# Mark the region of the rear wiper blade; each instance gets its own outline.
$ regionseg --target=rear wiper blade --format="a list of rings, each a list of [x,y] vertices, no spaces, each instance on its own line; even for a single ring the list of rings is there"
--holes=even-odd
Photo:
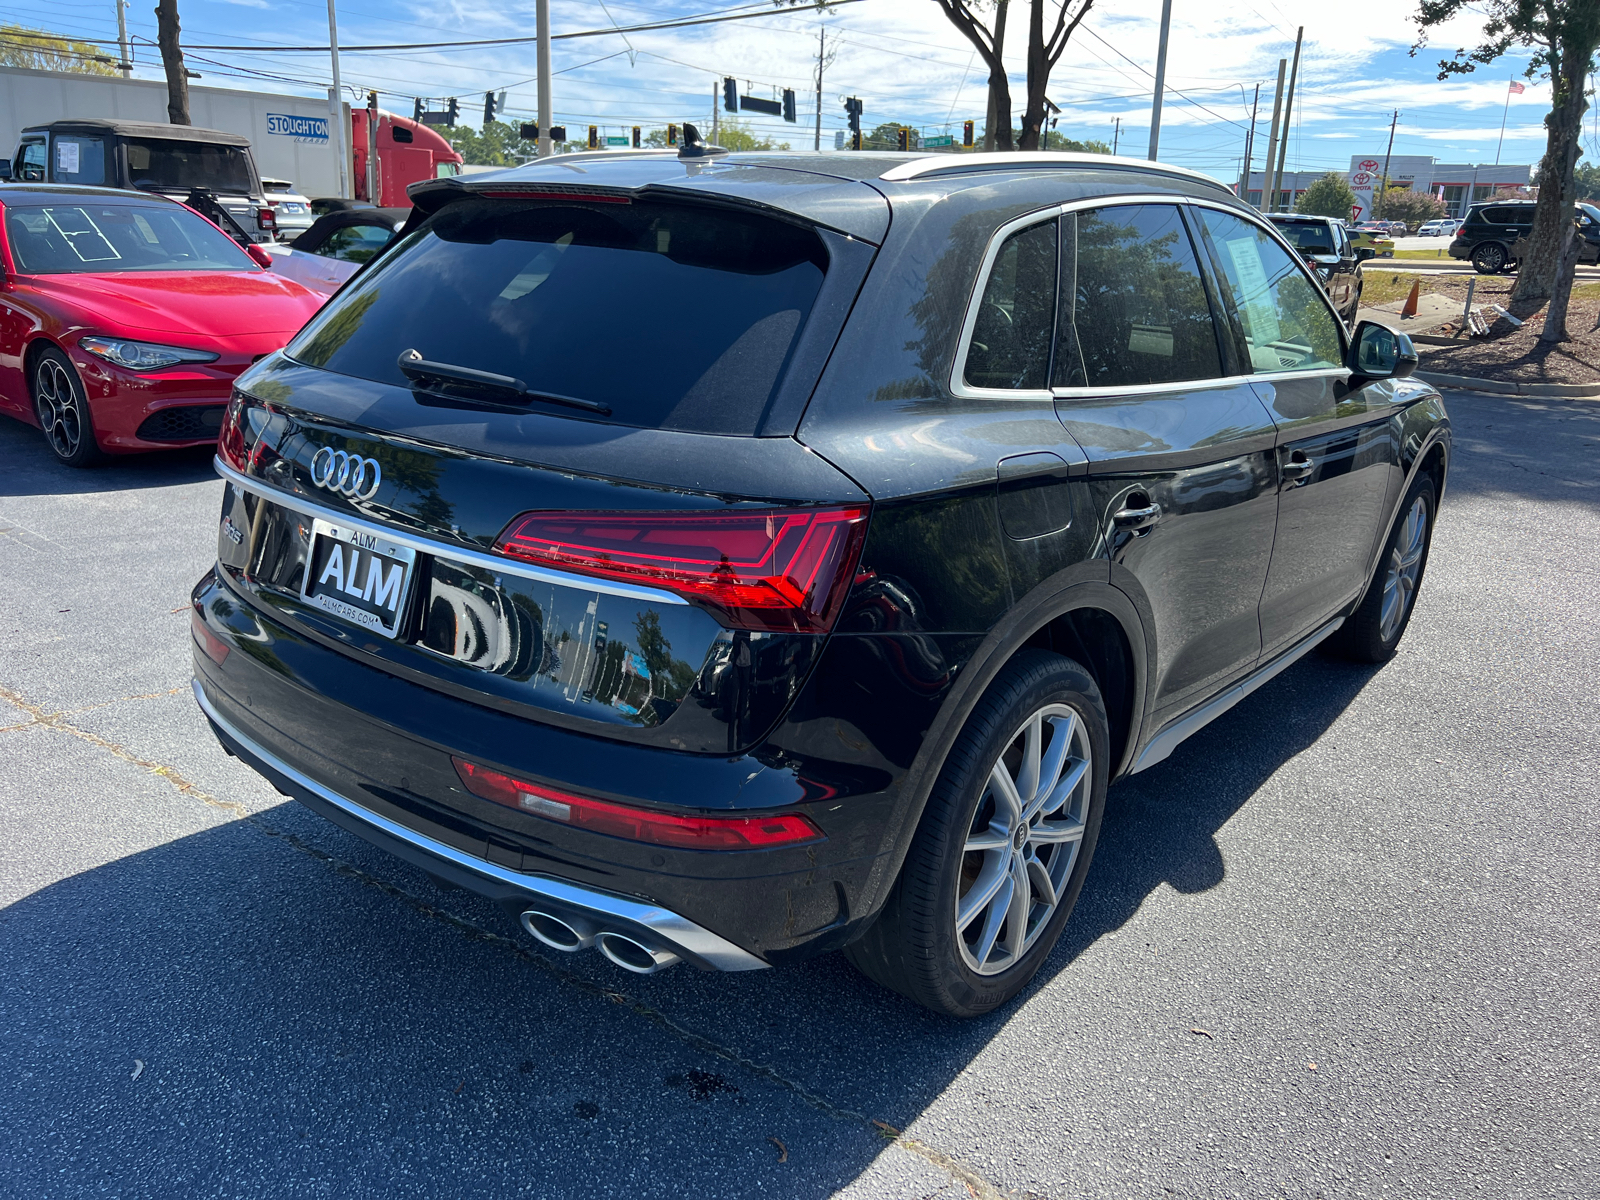
[[[425,359],[415,348],[401,352],[397,360],[398,369],[412,382],[427,390],[438,391],[441,386],[457,385],[518,398],[527,401],[539,401],[572,407],[604,416],[612,412],[608,406],[589,400],[529,389],[523,381],[513,377]]]

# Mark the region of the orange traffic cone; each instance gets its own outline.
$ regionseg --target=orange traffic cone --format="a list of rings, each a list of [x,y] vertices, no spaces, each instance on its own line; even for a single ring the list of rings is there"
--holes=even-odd
[[[1415,280],[1400,313],[1401,319],[1417,316],[1419,300],[1420,280]]]

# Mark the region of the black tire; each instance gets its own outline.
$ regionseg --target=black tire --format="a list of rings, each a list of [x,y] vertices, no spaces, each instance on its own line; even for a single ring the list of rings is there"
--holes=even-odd
[[[76,370],[63,352],[52,346],[44,349],[35,356],[28,372],[28,380],[35,413],[48,446],[60,462],[71,467],[89,467],[104,461],[106,456],[97,443],[87,396]]]
[[[877,921],[845,954],[866,976],[937,1012],[956,1017],[978,1016],[1006,1003],[1029,983],[1058,940],[1088,873],[1102,817],[1110,767],[1108,725],[1103,701],[1093,678],[1078,663],[1056,654],[1032,649],[1021,651],[993,682],[955,741],[931,794],[900,875]],[[1029,797],[1022,797],[1023,812],[1007,834],[1000,827],[1007,819],[991,780],[996,767],[1028,778],[1024,767],[1029,726],[1039,720],[1040,780],[1049,772],[1052,750],[1060,746],[1064,764],[1056,779],[1035,789],[1034,798],[1051,797],[1029,818]],[[958,927],[958,905],[963,899],[978,910],[964,931]],[[991,900],[980,904],[975,894],[992,885]],[[995,845],[973,850],[969,844],[986,839]],[[1048,904],[1045,882],[1057,900],[1052,910]],[[1075,784],[1071,778],[1085,760],[1088,764]],[[1019,893],[1018,870],[1027,888]]]
[[[1422,475],[1412,484],[1395,518],[1395,522],[1361,604],[1330,641],[1330,648],[1340,655],[1358,662],[1381,664],[1393,657],[1409,624],[1425,572],[1436,515],[1436,489],[1431,476]],[[1411,519],[1414,510],[1420,511],[1423,521],[1419,540]],[[1391,591],[1401,608],[1397,615],[1388,611]]]
[[[1508,263],[1509,257],[1505,247],[1495,242],[1484,242],[1475,247],[1471,256],[1472,263],[1478,274],[1491,275],[1499,273]]]

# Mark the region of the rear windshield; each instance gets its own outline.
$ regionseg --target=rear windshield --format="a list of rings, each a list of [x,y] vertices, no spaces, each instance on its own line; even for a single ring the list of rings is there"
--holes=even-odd
[[[90,204],[8,207],[4,210],[7,235],[17,271],[30,274],[91,273],[134,271],[210,270],[245,271],[258,269],[233,241],[208,222],[178,204]]]
[[[1275,222],[1278,231],[1293,245],[1301,249],[1320,247],[1324,253],[1332,253],[1333,241],[1333,234],[1327,226],[1319,223],[1293,222]]]
[[[601,404],[612,410],[605,420],[643,427],[714,433],[751,434],[776,390],[825,275],[826,250],[814,232],[784,222],[727,210],[657,203],[575,204],[467,200],[450,204],[342,293],[287,347],[291,357],[340,373],[406,387],[396,359],[410,349],[426,359],[522,380],[530,390]]]
[[[202,188],[215,192],[249,194],[255,189],[249,156],[243,147],[151,138],[127,138],[125,142],[130,181],[136,187],[183,189]]]

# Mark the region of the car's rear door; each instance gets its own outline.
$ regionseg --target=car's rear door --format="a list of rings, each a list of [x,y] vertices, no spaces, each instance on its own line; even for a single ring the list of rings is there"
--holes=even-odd
[[[1154,635],[1156,651],[1148,685],[1150,724],[1163,724],[1253,668],[1261,650],[1256,608],[1268,569],[1276,516],[1273,421],[1247,380],[1230,335],[1221,335],[1181,203],[1148,203],[1086,205],[1062,216],[1062,287],[1052,382],[1058,416],[1088,457],[1088,494],[1113,583],[1133,595]]]
[[[1259,608],[1263,656],[1286,648],[1325,623],[1362,589],[1370,569],[1379,522],[1399,475],[1399,415],[1393,383],[1382,381],[1351,389],[1341,324],[1296,258],[1259,225],[1234,212],[1196,206],[1232,321],[1253,369],[1252,381],[1278,430],[1275,471],[1279,488],[1277,532]]]

